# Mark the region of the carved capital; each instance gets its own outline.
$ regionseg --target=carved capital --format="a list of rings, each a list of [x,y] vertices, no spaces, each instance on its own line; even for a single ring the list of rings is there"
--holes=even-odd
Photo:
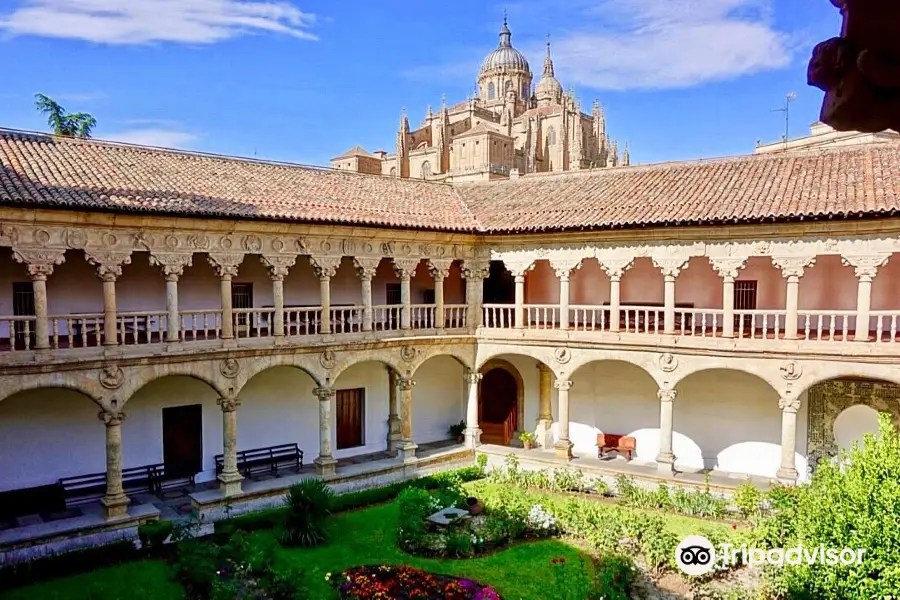
[[[336,394],[336,392],[333,388],[329,387],[318,387],[313,389],[313,392],[317,397],[320,402],[329,402],[333,399]]]
[[[98,414],[98,419],[108,427],[119,427],[126,418],[126,413],[119,411],[115,412],[101,411]]]
[[[660,388],[657,394],[660,402],[666,403],[670,403],[674,402],[676,395],[676,389],[670,389]]]
[[[353,261],[361,279],[371,279],[374,277],[382,259],[379,257],[354,257]]]
[[[221,408],[222,412],[233,412],[237,410],[241,403],[238,399],[234,398],[228,398],[222,397],[217,400],[217,405]]]
[[[567,257],[563,258],[553,258],[548,261],[560,280],[568,280],[572,271],[580,268],[583,261],[583,257]]]
[[[784,397],[779,398],[779,407],[783,412],[792,413],[798,413],[801,404],[801,400],[799,396],[788,395]]]
[[[662,273],[665,278],[677,278],[680,272],[689,267],[689,257],[652,257],[652,262]]]
[[[568,392],[571,388],[573,384],[572,380],[564,379],[557,379],[554,383],[554,387],[561,392]]]
[[[411,392],[416,383],[413,379],[406,377],[400,377],[398,380],[398,387],[400,391],[407,392]]]
[[[783,278],[799,278],[803,276],[805,268],[813,266],[816,261],[815,256],[773,256],[771,259],[774,266],[782,271]]]
[[[624,273],[633,266],[634,257],[606,257],[602,258],[598,257],[597,259],[601,267],[607,274],[612,281],[620,281]]]
[[[470,385],[474,384],[478,384],[483,378],[483,374],[479,372],[471,370],[467,370],[464,376],[464,380]]]
[[[474,260],[465,260],[463,262],[461,272],[463,277],[468,280],[472,279],[481,280],[488,278],[490,266],[489,262],[486,262]]]
[[[270,277],[275,281],[283,280],[287,275],[290,268],[294,266],[297,257],[293,255],[262,255],[260,258],[261,264],[269,270]]]
[[[154,252],[149,255],[149,261],[152,266],[156,266],[160,268],[167,281],[178,281],[178,278],[183,275],[183,271],[185,267],[192,266],[192,254],[178,253],[160,253]]]
[[[340,265],[342,258],[341,256],[317,256],[311,255],[309,258],[311,264],[317,276],[321,279],[330,278],[334,277]]]
[[[239,268],[243,261],[244,257],[243,253],[213,253],[208,255],[208,262],[216,271],[217,275],[221,278],[232,278],[237,277]]]
[[[851,266],[854,268],[856,277],[862,281],[870,281],[874,279],[877,274],[879,268],[886,265],[890,257],[890,254],[874,254],[870,255],[864,255],[842,256],[842,264],[845,266]]]
[[[450,268],[453,262],[453,259],[428,259],[428,267],[432,277],[436,280],[442,280],[448,277]]]
[[[514,277],[519,278],[524,277],[527,272],[533,269],[535,262],[535,257],[517,257],[515,258],[507,258],[503,259],[504,266]]]
[[[735,280],[738,276],[738,271],[745,268],[748,257],[720,257],[716,258],[710,257],[709,260],[714,270],[725,280]]]
[[[54,266],[62,264],[65,259],[65,250],[53,250],[33,248],[13,248],[13,257],[16,262],[25,264],[29,275],[32,280],[46,280],[53,272]]]
[[[415,276],[416,271],[420,262],[419,258],[393,258],[393,264],[395,273],[400,280],[408,280]]]
[[[131,263],[131,252],[88,251],[84,252],[89,263],[96,268],[98,276],[105,282],[115,282],[122,274],[123,266]]]

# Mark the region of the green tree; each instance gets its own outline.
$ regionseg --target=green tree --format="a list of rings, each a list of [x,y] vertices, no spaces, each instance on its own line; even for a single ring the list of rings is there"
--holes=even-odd
[[[69,137],[90,138],[93,129],[97,123],[95,118],[90,114],[81,112],[77,113],[67,113],[64,108],[55,101],[44,94],[38,93],[35,97],[35,105],[38,111],[46,115],[50,126],[55,134]]]

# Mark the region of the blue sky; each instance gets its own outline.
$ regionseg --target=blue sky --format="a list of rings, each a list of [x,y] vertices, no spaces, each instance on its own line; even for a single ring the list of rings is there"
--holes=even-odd
[[[777,141],[784,130],[783,113],[773,112],[791,90],[798,95],[791,107],[791,137],[803,135],[817,118],[823,93],[806,85],[806,65],[813,45],[840,32],[839,12],[822,0],[573,0],[488,2],[461,0],[445,5],[395,0],[377,2],[308,0],[0,0],[0,54],[5,57],[4,82],[0,89],[0,126],[45,131],[47,123],[33,108],[33,95],[40,91],[58,100],[67,110],[91,112],[99,121],[94,137],[321,165],[353,145],[392,151],[402,106],[407,108],[415,128],[429,104],[438,107],[442,93],[454,104],[472,92],[480,60],[495,46],[504,8],[508,11],[513,44],[527,55],[538,80],[547,35],[551,36],[557,75],[566,89],[573,88],[587,110],[595,97],[604,104],[611,137],[630,144],[634,163],[749,153],[757,140]]]

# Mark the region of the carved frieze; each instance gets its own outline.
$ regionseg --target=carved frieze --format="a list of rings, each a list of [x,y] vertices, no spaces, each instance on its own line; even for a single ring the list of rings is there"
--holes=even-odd
[[[243,238],[242,243],[242,248],[249,253],[259,253],[262,249],[262,241],[258,236],[254,235],[248,235]]]
[[[677,357],[670,353],[665,353],[660,356],[658,360],[658,364],[661,370],[665,372],[672,372],[676,370],[678,366],[678,362]]]
[[[334,351],[330,350],[325,350],[320,356],[319,360],[322,367],[329,370],[333,369],[336,365],[336,355]]]
[[[799,379],[802,374],[802,368],[799,362],[793,361],[788,361],[781,366],[780,369],[781,375],[785,380],[792,381]]]
[[[220,278],[229,277],[233,278],[237,276],[239,268],[243,261],[244,257],[243,253],[213,253],[208,255],[208,263],[216,270],[217,274]]]
[[[219,370],[223,377],[233,379],[237,377],[241,369],[240,362],[235,358],[226,358],[221,361],[219,365]]]
[[[312,266],[316,274],[320,278],[329,278],[334,277],[339,267],[342,260],[342,256],[310,256],[309,259]]]
[[[98,276],[105,282],[116,281],[122,274],[123,266],[131,263],[131,252],[115,251],[99,251],[89,250],[84,253],[89,263],[96,268]]]
[[[125,375],[124,370],[115,365],[108,365],[102,369],[98,375],[99,382],[104,388],[112,390],[117,389],[124,383]]]
[[[270,277],[274,280],[283,280],[287,275],[290,268],[294,266],[297,257],[292,255],[262,255],[260,258],[261,264],[269,270]]]
[[[209,249],[210,245],[210,240],[207,235],[200,233],[197,233],[188,235],[187,240],[188,246],[198,251],[205,251]]]

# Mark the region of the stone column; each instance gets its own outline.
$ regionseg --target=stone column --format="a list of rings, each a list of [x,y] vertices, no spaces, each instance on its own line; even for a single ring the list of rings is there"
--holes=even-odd
[[[633,264],[633,257],[625,257],[603,258],[598,257],[598,261],[603,269],[607,274],[610,280],[610,306],[608,327],[610,332],[618,332],[620,329],[620,285],[621,279],[624,274]]]
[[[320,302],[321,306],[320,329],[320,333],[325,336],[330,336],[332,332],[331,317],[330,279],[337,273],[342,257],[338,256],[310,256],[310,261],[320,281]]]
[[[440,333],[445,327],[446,321],[444,291],[444,281],[449,275],[450,266],[452,265],[453,259],[429,259],[428,264],[434,281],[435,291],[435,313],[434,326]]]
[[[747,257],[724,257],[722,258],[710,258],[711,265],[723,279],[723,309],[722,336],[726,338],[734,338],[734,283],[738,275],[738,270],[743,269],[746,264]]]
[[[466,328],[473,329],[483,326],[484,321],[483,316],[483,282],[489,275],[489,261],[464,260],[461,272],[466,281],[466,300],[467,304],[466,321]]]
[[[395,272],[400,281],[401,289],[401,320],[400,318],[401,330],[411,330],[411,317],[412,309],[410,283],[412,277],[414,277],[420,260],[418,258],[406,259],[401,259],[393,258]]]
[[[480,436],[482,432],[479,426],[479,412],[478,408],[479,396],[479,385],[483,375],[479,372],[467,370],[465,380],[468,386],[467,391],[466,420],[467,427],[465,432],[466,446],[470,448],[474,448],[480,445]]]
[[[388,443],[387,447],[390,454],[397,454],[399,450],[399,445],[402,440],[401,421],[398,411],[398,401],[397,397],[398,385],[398,374],[392,367],[386,367],[388,372],[389,384],[389,392]]]
[[[784,339],[794,340],[798,338],[799,282],[804,273],[805,268],[815,264],[815,257],[795,256],[788,257],[772,257],[773,265],[781,269],[783,276],[787,279],[786,290],[786,310],[784,330]]]
[[[319,428],[320,446],[319,455],[314,461],[317,473],[323,476],[334,475],[337,461],[333,458],[331,441],[332,433],[332,406],[336,393],[332,387],[318,387],[313,390],[319,401]]]
[[[781,465],[776,474],[777,478],[782,481],[791,483],[796,482],[798,475],[795,462],[796,442],[796,431],[797,413],[800,407],[800,397],[787,395],[779,399],[779,407],[782,411],[781,454]]]
[[[262,255],[260,258],[262,265],[268,269],[270,277],[273,283],[273,297],[274,311],[272,327],[272,333],[275,337],[278,344],[285,337],[284,305],[284,295],[283,282],[287,275],[290,268],[293,267],[296,261],[296,256],[288,255]]]
[[[355,257],[354,264],[358,270],[358,272],[361,282],[361,293],[363,308],[362,323],[361,330],[364,332],[372,332],[373,326],[372,280],[382,259],[378,258],[367,258]]]
[[[568,330],[570,323],[570,311],[569,307],[570,299],[570,280],[571,272],[581,266],[582,258],[577,258],[567,257],[565,258],[556,258],[550,260],[550,265],[554,269],[559,281],[560,290],[559,297],[560,316],[559,329],[564,330]]]
[[[539,410],[537,436],[537,441],[540,446],[546,449],[550,447],[551,429],[553,420],[551,403],[552,387],[552,370],[542,363],[538,363],[537,368],[539,371]]]
[[[166,284],[166,303],[167,311],[165,341],[171,344],[178,343],[180,339],[181,328],[178,298],[178,282],[183,273],[184,268],[192,265],[192,254],[160,253],[150,253],[149,260],[150,264],[160,268],[165,278]],[[151,334],[148,330],[148,340]]]
[[[104,331],[103,346],[113,346],[118,345],[118,330],[116,300],[116,281],[122,274],[123,266],[131,263],[130,252],[85,252],[86,256],[89,263],[97,269],[97,273],[103,283]]]
[[[245,255],[237,253],[228,253],[224,254],[208,254],[208,263],[215,269],[220,279],[220,292],[222,312],[222,325],[220,337],[227,342],[234,339],[234,321],[232,301],[232,279],[237,276],[239,267]]]
[[[400,377],[398,383],[400,394],[401,430],[402,441],[398,445],[399,455],[405,462],[416,459],[415,452],[417,446],[412,440],[413,436],[412,423],[412,391],[416,382],[408,377]]]
[[[659,453],[656,458],[657,465],[659,473],[664,474],[670,474],[674,472],[675,456],[673,452],[673,414],[674,402],[676,395],[676,390],[663,388],[658,391],[658,397],[660,401],[660,436]]]
[[[111,520],[127,516],[127,507],[130,502],[123,489],[122,474],[122,449],[121,424],[125,418],[125,414],[121,412],[111,412],[101,411],[98,415],[99,419],[106,425],[106,495],[100,500],[104,507],[106,518]]]
[[[842,264],[854,267],[858,283],[856,318],[854,333],[854,341],[869,342],[872,283],[880,267],[884,266],[890,258],[890,254],[854,256],[842,256]]]
[[[524,304],[525,306],[525,274],[534,267],[534,258],[526,256],[522,257],[508,258],[504,259],[504,265],[514,277],[515,285],[514,326],[517,329],[524,329],[526,318]]]
[[[557,379],[554,384],[558,392],[559,434],[559,438],[554,446],[556,457],[568,460],[572,458],[572,449],[573,445],[569,437],[569,391],[572,386],[572,381],[563,379]]]
[[[237,409],[240,403],[236,398],[218,398],[217,403],[222,410],[223,422],[223,470],[218,476],[220,490],[227,498],[242,493],[242,477],[238,471],[237,462]]]
[[[13,256],[15,261],[26,265],[27,272],[32,281],[35,310],[35,341],[34,350],[45,350],[50,349],[48,311],[48,304],[46,282],[53,272],[55,266],[63,263],[65,259],[64,251],[58,250],[30,249],[13,249]]]
[[[677,277],[683,269],[687,268],[689,264],[689,259],[681,257],[669,258],[653,258],[654,265],[662,272],[664,279],[664,328],[663,333],[668,334],[675,334],[675,282]],[[649,322],[646,327],[650,328],[651,324]]]

